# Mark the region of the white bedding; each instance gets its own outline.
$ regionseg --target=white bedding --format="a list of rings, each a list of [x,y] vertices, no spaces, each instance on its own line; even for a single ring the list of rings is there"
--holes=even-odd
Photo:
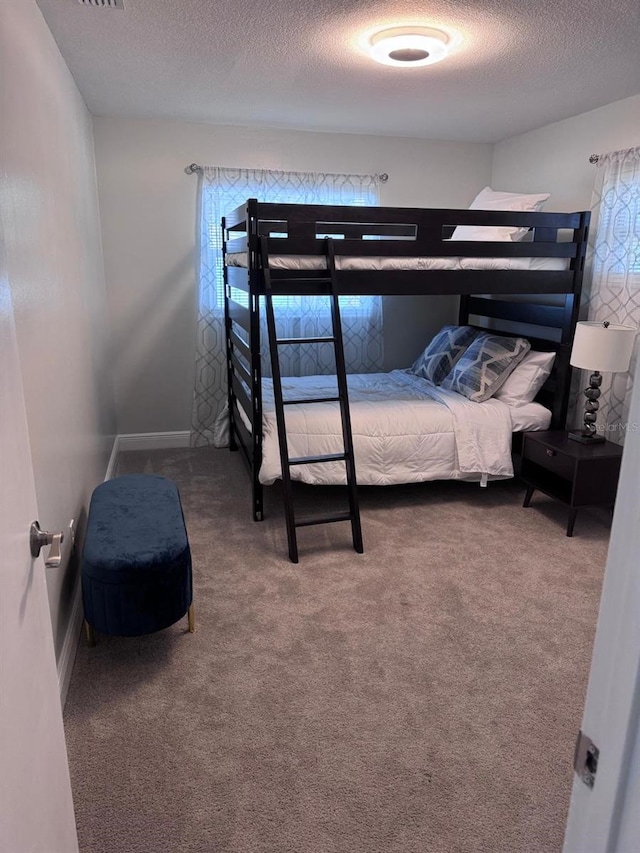
[[[461,269],[492,270],[569,270],[569,258],[500,258],[436,257],[337,257],[336,259],[336,268],[344,270],[457,270]],[[321,256],[311,256],[275,255],[270,257],[270,269],[318,270],[327,268],[325,258]],[[227,266],[247,267],[247,253],[233,253],[226,256]]]
[[[458,394],[444,390],[404,370],[389,373],[348,375],[349,399],[358,483],[362,485],[386,485],[441,479],[475,480],[511,477],[513,473],[511,454],[511,433],[519,429],[546,429],[552,417],[547,409],[535,403],[512,408],[494,399],[481,403],[472,403]],[[343,452],[339,403],[287,405],[286,412],[289,457],[299,457]],[[263,380],[263,461],[259,481],[268,485],[281,476],[272,382]],[[336,393],[335,376],[310,376],[282,379],[284,398],[325,397]],[[344,462],[292,466],[291,477],[313,484],[338,484],[346,482]]]

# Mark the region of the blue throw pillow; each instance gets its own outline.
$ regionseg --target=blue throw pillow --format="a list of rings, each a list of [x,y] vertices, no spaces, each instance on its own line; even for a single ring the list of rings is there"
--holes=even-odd
[[[527,339],[480,333],[465,351],[442,383],[442,387],[464,395],[471,401],[482,402],[490,398],[501,386],[531,348]]]
[[[479,332],[470,326],[462,326],[446,325],[440,331],[432,340],[410,369],[415,374],[436,384],[440,384],[463,354]]]

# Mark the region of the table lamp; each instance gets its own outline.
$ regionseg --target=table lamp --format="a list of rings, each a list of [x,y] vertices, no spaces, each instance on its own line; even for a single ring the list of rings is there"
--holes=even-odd
[[[629,369],[636,333],[636,328],[629,326],[605,322],[577,322],[576,329],[570,360],[572,366],[593,371],[590,380],[590,385],[584,391],[586,399],[583,432],[569,432],[568,438],[587,444],[591,444],[605,441],[605,436],[597,434],[596,424],[602,378],[601,371],[624,372]]]

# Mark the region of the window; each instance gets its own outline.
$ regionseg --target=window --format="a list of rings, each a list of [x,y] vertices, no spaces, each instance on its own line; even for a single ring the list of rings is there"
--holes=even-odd
[[[202,215],[201,281],[215,277],[208,287],[201,287],[201,308],[222,312],[224,303],[222,256],[222,239],[220,221],[225,212],[231,210],[252,198],[277,203],[338,204],[361,206],[376,206],[379,202],[377,178],[369,176],[280,172],[207,168],[203,176],[201,205]],[[342,309],[362,311],[380,301],[374,297],[354,296],[341,298]],[[308,310],[310,300],[288,296],[277,298],[276,305],[289,311]],[[323,312],[328,310],[328,299],[318,296],[315,310]]]
[[[626,158],[620,161],[614,155],[607,174],[604,176],[600,199],[599,218],[595,245],[594,268],[594,275],[607,277],[612,285],[621,284],[630,276],[640,276],[640,156]]]
[[[192,424],[192,444],[216,444],[216,418],[224,409],[226,398],[226,374],[221,217],[250,198],[273,202],[373,206],[378,205],[378,181],[372,176],[313,174],[205,167],[200,182],[200,222],[199,309],[196,345],[196,362]],[[381,371],[383,362],[382,301],[380,297],[356,297],[343,300],[343,336],[347,370],[355,373]],[[330,321],[326,298],[281,297],[277,313],[279,336],[284,337],[322,337],[330,334]],[[280,364],[283,375],[329,374],[335,372],[332,348],[328,344],[289,346],[280,350]],[[269,356],[262,345],[262,376],[270,376]],[[267,340],[263,321],[260,340]]]

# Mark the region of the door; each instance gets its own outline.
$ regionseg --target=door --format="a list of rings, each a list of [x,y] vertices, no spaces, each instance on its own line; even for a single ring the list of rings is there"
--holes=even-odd
[[[575,776],[564,847],[565,853],[628,853],[640,849],[640,471],[640,363],[636,369],[621,471],[583,720],[582,729],[600,751],[593,789]]]
[[[0,230],[0,850],[10,853],[74,853],[78,850],[46,585],[43,555],[34,560],[30,555],[29,530],[31,522],[37,518],[35,489],[10,288],[2,255],[2,235]]]

